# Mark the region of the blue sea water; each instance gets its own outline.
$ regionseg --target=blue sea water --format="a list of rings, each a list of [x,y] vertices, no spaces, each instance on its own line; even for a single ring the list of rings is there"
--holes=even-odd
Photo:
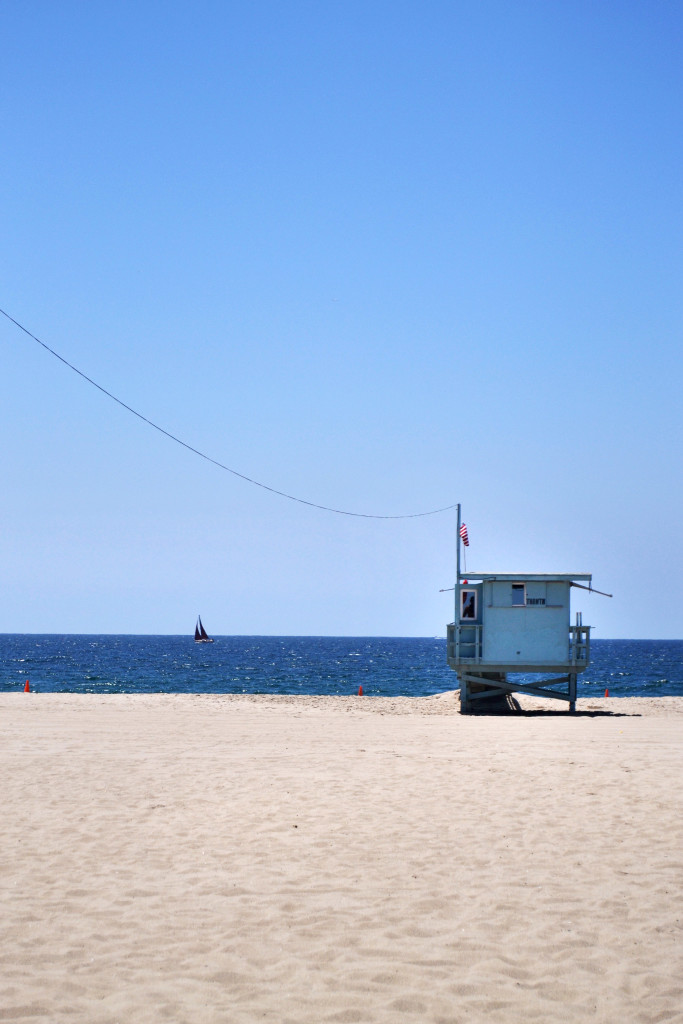
[[[92,693],[248,693],[341,695],[357,693],[361,684],[366,695],[399,696],[423,696],[457,688],[456,675],[446,665],[446,640],[433,638],[329,637],[262,637],[234,636],[216,637],[214,644],[196,644],[191,636],[88,635],[55,635],[0,634],[0,692],[21,690],[27,678],[34,691]],[[602,696],[607,687],[611,696],[650,696],[683,695],[683,640],[592,640],[590,668],[579,677],[579,696]]]

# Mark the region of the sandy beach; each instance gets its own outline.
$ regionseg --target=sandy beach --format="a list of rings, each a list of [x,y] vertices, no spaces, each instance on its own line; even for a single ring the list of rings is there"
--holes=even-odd
[[[0,1020],[102,1024],[313,1022],[625,1022],[683,1021],[683,698],[580,700],[576,717],[543,701],[520,698],[526,713],[461,717],[453,692],[429,698],[0,694],[0,760],[2,765]]]

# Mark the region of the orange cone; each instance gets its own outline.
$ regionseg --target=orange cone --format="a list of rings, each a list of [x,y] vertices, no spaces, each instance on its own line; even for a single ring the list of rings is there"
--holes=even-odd
[[[605,689],[605,693],[604,696],[605,698],[609,698],[609,690],[607,689]]]
[[[30,686],[28,678],[25,683],[24,690],[24,692],[30,692]]]
[[[360,685],[358,691],[358,695],[361,696],[363,695],[363,689],[362,685]]]

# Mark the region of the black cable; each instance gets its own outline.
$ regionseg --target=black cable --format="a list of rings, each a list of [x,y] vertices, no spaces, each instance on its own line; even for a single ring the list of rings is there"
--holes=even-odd
[[[251,478],[221,463],[188,444],[156,424],[115,396],[93,380],[32,333],[1,308],[1,313],[17,327],[55,357],[89,383],[132,414],[170,439],[203,459],[243,480],[277,495],[310,507],[342,515],[373,519],[400,519],[415,518],[438,514],[455,508],[456,504],[426,512],[398,515],[378,515],[346,511],[321,505],[283,492]]]

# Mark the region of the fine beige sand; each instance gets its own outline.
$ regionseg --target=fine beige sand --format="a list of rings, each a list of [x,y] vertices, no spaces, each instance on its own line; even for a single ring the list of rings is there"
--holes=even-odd
[[[541,701],[520,699],[527,713],[460,717],[455,693],[420,699],[45,694],[0,695],[1,828],[0,1020],[78,1024],[313,1022],[638,1022],[683,1021],[683,699],[580,701],[576,717]]]

